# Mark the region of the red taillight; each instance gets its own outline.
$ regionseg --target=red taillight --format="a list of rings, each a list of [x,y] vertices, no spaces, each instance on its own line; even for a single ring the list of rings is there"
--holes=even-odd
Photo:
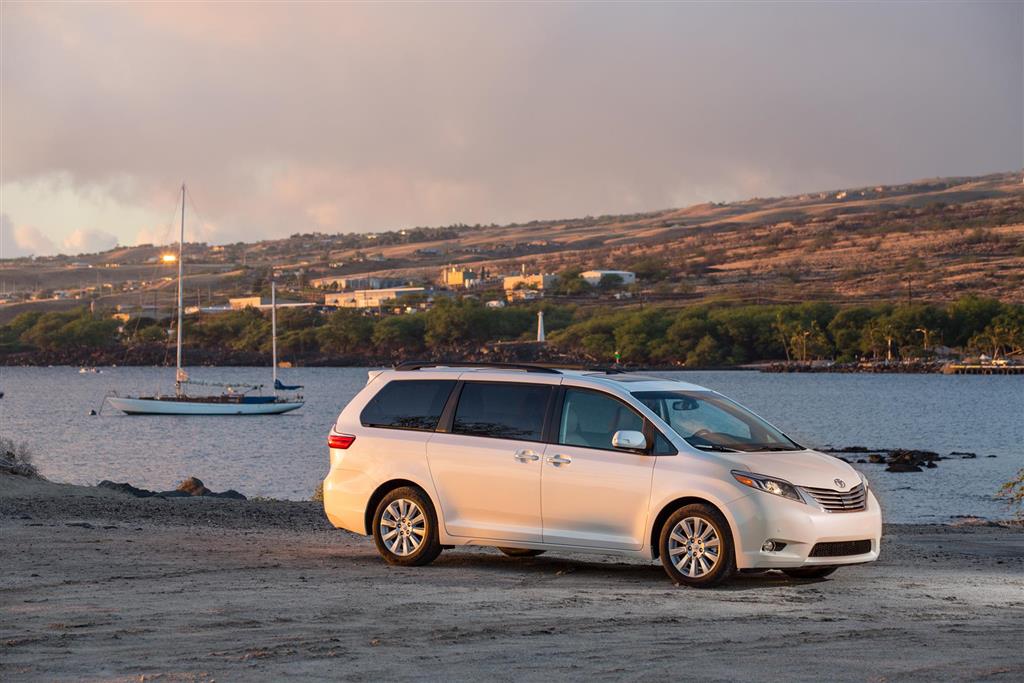
[[[355,440],[356,436],[345,434],[339,434],[331,433],[328,437],[328,446],[331,448],[344,449],[348,449]]]

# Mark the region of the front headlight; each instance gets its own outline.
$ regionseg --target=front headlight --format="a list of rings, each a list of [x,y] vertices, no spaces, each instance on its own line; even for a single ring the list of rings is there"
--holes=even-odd
[[[799,502],[804,502],[802,498],[793,485],[783,480],[758,474],[740,471],[732,471],[731,474],[737,481],[752,488]]]
[[[860,480],[865,489],[866,490],[870,489],[870,485],[868,480],[864,474],[858,471],[857,473],[860,478]]]

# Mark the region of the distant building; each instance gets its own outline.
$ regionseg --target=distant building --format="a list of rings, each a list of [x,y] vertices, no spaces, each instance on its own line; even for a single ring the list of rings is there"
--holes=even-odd
[[[368,289],[325,294],[325,305],[347,308],[375,308],[406,295],[422,293],[426,291],[423,287],[394,287],[379,289]]]
[[[605,276],[618,276],[621,280],[623,285],[635,284],[636,280],[635,272],[615,270],[591,270],[580,273],[580,277],[593,286],[597,286]]]
[[[261,297],[257,296],[251,296],[251,297],[229,298],[229,304],[232,310],[241,310],[248,307],[259,308],[263,302]]]
[[[442,285],[451,288],[471,288],[480,285],[487,277],[487,273],[486,268],[482,268],[478,271],[472,269],[455,266],[450,266],[442,270],[440,281]]]
[[[380,289],[399,285],[402,282],[391,279],[368,276],[329,276],[320,278],[311,279],[309,283],[312,287],[324,289],[335,288],[342,290],[365,289]]]
[[[532,301],[540,298],[544,295],[541,291],[533,289],[515,289],[511,290],[506,290],[506,296],[510,302],[518,300],[525,301]]]
[[[521,275],[507,276],[503,278],[503,289],[508,292],[525,289],[536,290],[540,291],[551,288],[555,284],[557,277],[553,274],[519,274]]]
[[[251,296],[251,297],[229,298],[229,309],[223,310],[241,310],[251,307],[260,310],[268,310],[273,306],[269,297]],[[301,302],[278,299],[276,303],[278,308],[291,308],[312,307],[318,304],[307,302]]]
[[[214,314],[227,312],[233,310],[230,306],[203,306],[193,305],[184,307],[184,312],[186,315],[205,314]],[[280,301],[279,306],[283,305]]]

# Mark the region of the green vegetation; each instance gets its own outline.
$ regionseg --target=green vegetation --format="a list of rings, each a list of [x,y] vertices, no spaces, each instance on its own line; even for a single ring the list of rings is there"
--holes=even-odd
[[[861,358],[886,359],[927,358],[944,345],[997,358],[1024,353],[1024,306],[968,296],[948,305],[912,304],[841,307],[816,301],[795,305],[749,305],[701,304],[682,308],[646,307],[592,308],[538,302],[492,309],[473,299],[440,299],[428,310],[379,318],[348,308],[323,315],[310,308],[280,309],[278,317],[278,347],[281,358],[297,360],[326,359],[371,360],[398,359],[412,355],[449,356],[476,352],[487,342],[534,339],[537,310],[544,310],[550,348],[567,356],[598,363],[609,362],[618,351],[625,363],[701,367],[727,366],[772,359],[856,361]],[[80,310],[67,313],[23,314],[0,328],[0,351],[45,351],[109,350],[169,341],[171,322],[141,318],[124,324],[118,333],[119,322]],[[185,339],[189,347],[227,352],[269,353],[271,344],[269,315],[253,309],[186,318]]]
[[[103,349],[117,346],[119,342],[117,333],[119,322],[110,318],[94,316],[85,308],[68,312],[27,312],[16,317],[9,323],[0,327],[0,352],[26,349],[57,350],[72,348],[86,348]]]

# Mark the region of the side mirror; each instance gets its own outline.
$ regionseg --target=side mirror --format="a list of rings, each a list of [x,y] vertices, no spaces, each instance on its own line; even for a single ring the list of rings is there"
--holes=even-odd
[[[612,438],[612,446],[619,449],[638,450],[643,450],[647,448],[647,440],[642,432],[624,430],[615,432]]]

